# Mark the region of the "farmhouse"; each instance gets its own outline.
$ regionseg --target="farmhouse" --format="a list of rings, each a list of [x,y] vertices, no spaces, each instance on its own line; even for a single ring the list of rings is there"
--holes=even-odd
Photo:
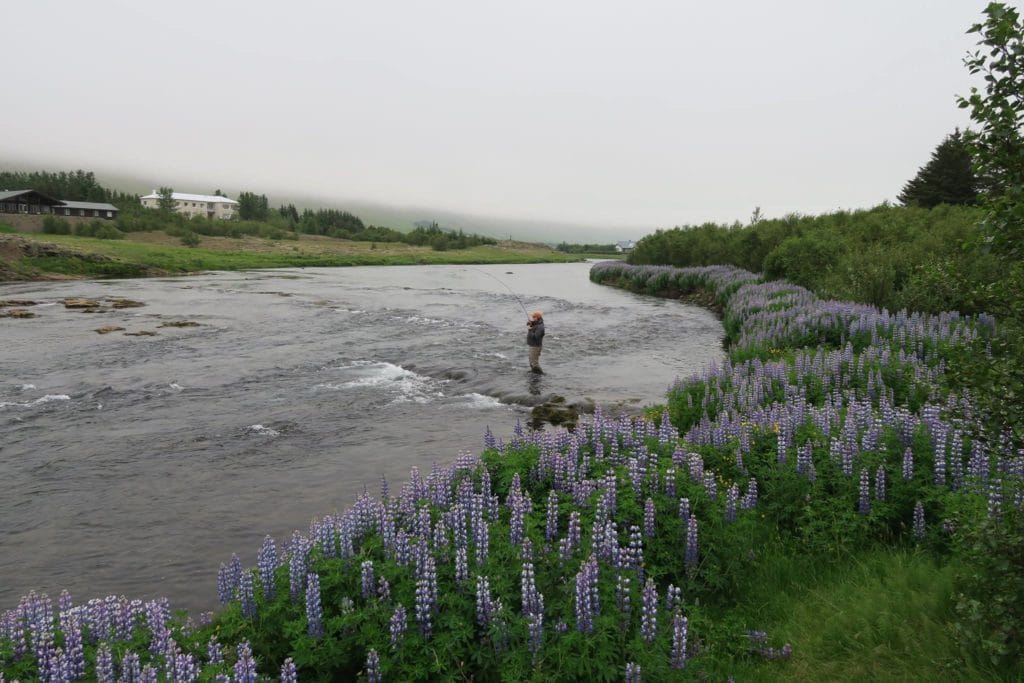
[[[635,242],[632,240],[626,240],[622,241],[618,241],[615,246],[615,250],[619,253],[628,253],[632,251],[635,246]]]
[[[53,211],[54,215],[72,217],[85,217],[102,218],[111,220],[117,217],[119,209],[112,204],[106,203],[87,202],[64,200],[60,206],[54,207]]]
[[[0,193],[0,212],[12,214],[48,214],[55,213],[54,209],[63,205],[61,201],[34,190],[17,190],[11,191],[5,190]]]
[[[173,192],[172,197],[175,203],[175,211],[190,218],[197,216],[202,216],[209,218],[229,219],[237,216],[238,202],[220,195],[204,195]],[[141,197],[142,207],[155,209],[159,207],[161,196],[155,189],[151,194]]]
[[[43,193],[33,190],[0,191],[0,213],[31,215],[50,215],[72,217],[83,217],[112,219],[116,218],[119,210],[114,205],[107,203],[87,202],[55,199]]]

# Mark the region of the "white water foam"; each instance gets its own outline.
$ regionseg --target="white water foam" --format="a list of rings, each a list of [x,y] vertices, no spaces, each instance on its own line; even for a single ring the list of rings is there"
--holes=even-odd
[[[183,387],[177,383],[173,382],[169,384],[169,388],[175,391],[175,392],[179,392],[183,390]]]
[[[445,395],[439,388],[446,382],[415,373],[400,366],[385,362],[371,361],[356,361],[348,365],[337,368],[357,377],[346,382],[321,384],[317,387],[335,390],[350,390],[364,388],[372,388],[385,391],[393,396],[392,403],[414,402],[419,403],[428,403]]]
[[[457,397],[465,403],[458,403],[460,408],[468,408],[478,410],[494,408],[502,405],[501,401],[495,397],[481,394],[474,392]]]
[[[20,390],[23,391],[32,390],[37,388],[34,384],[23,384],[20,386]]]
[[[70,400],[70,396],[61,394],[59,395],[49,395],[49,394],[35,400],[22,403],[16,402],[0,402],[0,408],[4,408],[12,406],[23,407],[28,408],[55,401],[66,401]]]
[[[260,424],[254,424],[256,425],[251,425],[246,428],[246,433],[255,434],[272,438],[281,435],[278,431]]]

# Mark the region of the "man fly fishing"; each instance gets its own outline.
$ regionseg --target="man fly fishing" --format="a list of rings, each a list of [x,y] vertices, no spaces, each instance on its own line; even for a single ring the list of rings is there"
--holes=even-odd
[[[532,373],[543,374],[539,361],[542,350],[542,342],[545,332],[543,319],[541,311],[534,311],[529,317],[527,324],[528,329],[527,336],[527,343],[529,350],[529,361]]]

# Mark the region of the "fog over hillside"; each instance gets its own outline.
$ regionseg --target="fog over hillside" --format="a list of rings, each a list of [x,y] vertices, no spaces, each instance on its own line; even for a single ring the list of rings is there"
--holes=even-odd
[[[635,240],[653,231],[656,227],[600,225],[589,225],[539,219],[520,219],[475,215],[445,208],[393,205],[356,199],[275,192],[273,188],[253,187],[237,187],[228,179],[220,181],[198,178],[166,178],[101,169],[92,165],[73,167],[19,161],[4,163],[0,170],[59,172],[77,170],[93,171],[100,184],[111,189],[141,194],[147,194],[162,186],[169,186],[180,192],[207,194],[219,189],[234,199],[243,191],[266,195],[272,208],[292,203],[299,209],[344,209],[356,215],[366,224],[388,227],[403,231],[414,229],[416,221],[436,221],[442,228],[475,233],[496,238],[551,243],[610,243],[628,239]]]

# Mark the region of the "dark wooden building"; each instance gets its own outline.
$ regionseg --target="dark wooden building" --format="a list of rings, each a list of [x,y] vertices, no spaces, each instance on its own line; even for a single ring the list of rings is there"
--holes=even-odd
[[[54,208],[64,205],[61,201],[34,190],[20,190],[8,191],[0,191],[0,212],[4,213],[27,214],[50,214],[55,213]]]

